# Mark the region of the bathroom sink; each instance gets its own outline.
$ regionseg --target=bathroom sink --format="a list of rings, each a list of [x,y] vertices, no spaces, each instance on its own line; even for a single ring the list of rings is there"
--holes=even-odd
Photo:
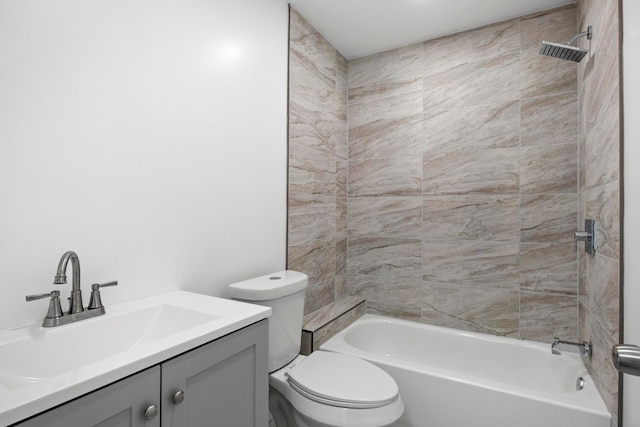
[[[179,332],[211,321],[221,317],[215,314],[197,311],[169,304],[160,304],[154,306],[100,317],[71,325],[47,329],[35,327],[27,329],[25,335],[11,342],[0,344],[0,382],[8,388],[13,389],[41,381],[130,350],[140,344],[170,336]]]
[[[11,330],[0,331],[0,420],[7,421],[6,416],[17,421],[136,372],[270,316],[270,308],[181,291],[169,293],[107,307],[105,315],[58,327],[44,328],[39,323]]]

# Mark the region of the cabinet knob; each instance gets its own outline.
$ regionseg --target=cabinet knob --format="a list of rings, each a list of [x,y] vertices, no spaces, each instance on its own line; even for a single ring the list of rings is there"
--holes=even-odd
[[[148,421],[153,419],[157,416],[159,412],[159,408],[157,405],[153,404],[146,408],[146,409],[144,413],[144,419]]]
[[[179,405],[184,401],[185,397],[185,392],[182,390],[177,390],[172,397],[172,401],[175,405]]]

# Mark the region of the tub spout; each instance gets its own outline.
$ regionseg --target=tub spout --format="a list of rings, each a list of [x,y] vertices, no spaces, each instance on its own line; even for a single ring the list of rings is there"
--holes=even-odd
[[[551,347],[552,354],[557,355],[561,355],[560,349],[568,351],[578,352],[584,357],[590,358],[592,353],[592,348],[590,342],[586,341],[579,343],[567,341],[562,340],[554,336],[554,340]]]

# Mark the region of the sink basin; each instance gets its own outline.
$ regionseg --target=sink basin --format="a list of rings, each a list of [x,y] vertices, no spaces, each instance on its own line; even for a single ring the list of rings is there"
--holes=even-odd
[[[221,317],[215,314],[193,310],[170,304],[160,304],[154,306],[78,322],[72,325],[49,328],[29,328],[28,333],[14,341],[0,344],[0,383],[10,389],[22,387],[128,351],[137,345],[167,337],[187,329],[206,323]],[[43,354],[47,355],[43,361]]]
[[[12,330],[0,331],[0,424],[5,425],[15,422],[108,384],[270,316],[270,308],[181,291],[169,293],[106,307],[106,315],[52,328],[43,328],[40,323]]]

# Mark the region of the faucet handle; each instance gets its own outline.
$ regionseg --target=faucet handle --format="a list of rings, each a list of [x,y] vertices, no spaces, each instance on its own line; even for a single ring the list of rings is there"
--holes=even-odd
[[[56,290],[49,293],[32,295],[27,295],[25,298],[27,302],[45,298],[49,297],[51,298],[47,314],[46,314],[45,318],[57,318],[63,316],[61,305],[59,298],[60,292]]]
[[[38,294],[32,295],[27,295],[24,299],[28,302],[45,298],[52,297],[50,298],[59,297],[59,291],[53,291],[49,293]]]
[[[97,283],[92,285],[92,290],[96,290],[103,287],[116,286],[118,285],[118,281],[112,281],[101,284],[97,284]]]
[[[97,284],[99,283],[92,284],[92,291],[89,304],[88,309],[99,309],[103,307],[101,300],[100,292],[100,288],[105,287],[118,285],[118,281],[110,281],[112,282],[107,282],[103,284]]]

